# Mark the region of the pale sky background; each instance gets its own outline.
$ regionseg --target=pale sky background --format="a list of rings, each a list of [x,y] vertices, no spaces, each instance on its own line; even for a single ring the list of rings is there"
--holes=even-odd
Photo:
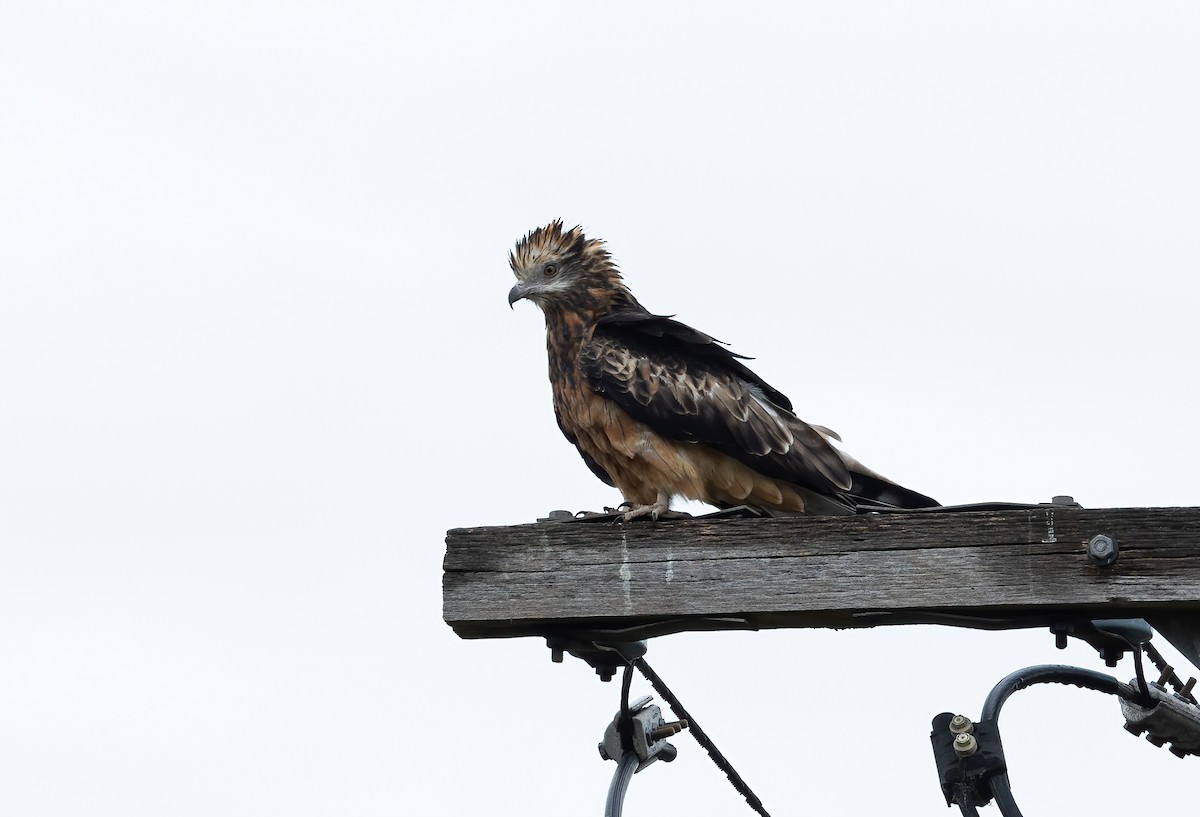
[[[1087,507],[1197,505],[1196,269],[1200,268],[1200,11],[1194,3],[480,4],[207,2],[6,3],[0,18],[0,810],[9,815],[599,815],[614,766],[595,754],[620,692],[578,662],[554,666],[540,640],[460,641],[440,620],[441,559],[446,528],[527,522],[553,508],[596,509],[620,498],[592,476],[553,424],[538,310],[506,307],[508,249],[521,234],[558,216],[606,239],[641,302],[730,342],[811,421],[830,425],[864,463],[947,503],[1073,495]],[[776,815],[946,815],[927,738],[931,717],[945,709],[974,715],[994,682],[1017,667],[1056,660],[1105,669],[1088,647],[1055,652],[1051,635],[906,628],[851,632],[793,631],[676,636],[653,641],[648,657]],[[1199,769],[1124,733],[1116,700],[1063,686],[1015,695],[1002,720],[1015,792],[1027,815],[1188,813]],[[751,814],[691,739],[679,737],[680,759],[634,778],[625,814]]]

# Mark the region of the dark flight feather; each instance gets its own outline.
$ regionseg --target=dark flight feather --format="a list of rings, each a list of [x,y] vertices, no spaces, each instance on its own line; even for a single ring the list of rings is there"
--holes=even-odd
[[[770,477],[807,485],[822,493],[835,494],[853,491],[853,478],[840,455],[821,434],[792,414],[790,401],[739,361],[744,359],[707,335],[670,318],[628,310],[598,319],[591,340],[580,349],[580,360],[589,383],[638,420],[668,438],[707,444]]]

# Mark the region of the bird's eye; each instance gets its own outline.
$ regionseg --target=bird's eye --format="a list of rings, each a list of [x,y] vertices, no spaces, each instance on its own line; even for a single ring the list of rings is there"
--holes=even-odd
[[[556,274],[557,270],[555,265],[551,264],[552,265],[547,265],[544,269],[544,275],[548,277],[552,277]]]

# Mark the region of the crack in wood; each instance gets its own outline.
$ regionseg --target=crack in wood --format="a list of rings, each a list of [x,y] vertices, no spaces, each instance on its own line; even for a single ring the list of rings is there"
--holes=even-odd
[[[915,610],[979,613],[1000,610],[1023,612],[1087,610],[1124,617],[1164,609],[1190,614],[1200,613],[1200,509],[1053,509],[1053,541],[1044,541],[1047,522],[1041,511],[1022,510],[897,516],[742,520],[605,527],[559,523],[452,530],[447,533],[443,600],[445,620],[464,637],[522,635],[599,620],[615,622],[684,617],[745,616],[764,626],[874,626],[892,615],[910,621]],[[1087,541],[1102,531],[1119,541],[1120,557],[1114,566],[1100,568],[1087,561]],[[845,623],[869,611],[867,624]]]

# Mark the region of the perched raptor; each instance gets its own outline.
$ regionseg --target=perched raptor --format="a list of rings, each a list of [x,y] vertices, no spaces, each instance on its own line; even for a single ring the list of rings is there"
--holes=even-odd
[[[586,238],[580,227],[565,231],[560,220],[528,233],[509,255],[517,282],[508,295],[510,306],[520,299],[532,300],[544,311],[554,408],[559,427],[598,478],[620,490],[629,508],[626,519],[665,514],[674,495],[723,507],[745,504],[776,513],[844,514],[877,507],[921,508],[938,505],[934,500],[889,481],[834,447],[829,440],[841,438],[828,429],[803,422],[793,413],[791,401],[740,362],[744,359],[711,337],[669,317],[648,313],[630,292],[601,240]]]

